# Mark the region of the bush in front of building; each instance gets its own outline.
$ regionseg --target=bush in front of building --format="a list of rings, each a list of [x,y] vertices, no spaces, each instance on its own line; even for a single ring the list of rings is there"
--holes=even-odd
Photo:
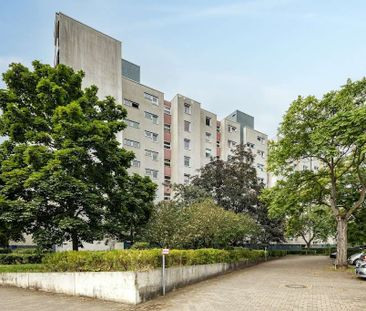
[[[0,254],[0,265],[24,264],[28,264],[41,263],[43,256],[42,254],[38,254],[34,253],[30,254],[25,254],[10,253],[6,254]]]
[[[46,255],[43,261],[46,271],[67,272],[77,271],[81,272],[90,271],[149,271],[161,267],[162,260],[161,249],[137,250],[127,250],[97,251],[89,251],[75,252],[73,251],[54,253]],[[167,267],[193,265],[198,265],[220,263],[240,263],[242,262],[253,263],[264,260],[266,253],[262,250],[253,250],[242,248],[237,248],[229,250],[219,249],[211,249],[184,250],[172,249],[166,257],[166,261]],[[285,251],[272,251],[267,253],[267,257],[276,257],[285,255]]]

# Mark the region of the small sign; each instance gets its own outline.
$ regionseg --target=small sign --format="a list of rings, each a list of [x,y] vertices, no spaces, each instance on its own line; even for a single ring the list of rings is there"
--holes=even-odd
[[[163,255],[165,255],[169,254],[169,249],[163,249],[162,252]]]

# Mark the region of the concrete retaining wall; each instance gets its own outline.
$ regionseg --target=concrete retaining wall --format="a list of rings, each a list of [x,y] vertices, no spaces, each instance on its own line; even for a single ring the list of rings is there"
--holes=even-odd
[[[78,296],[83,296],[119,302],[131,304],[137,304],[160,295],[162,286],[162,274],[161,270],[154,270],[145,272],[70,272],[64,273],[60,272],[54,273],[0,273],[0,285],[8,285],[31,289],[35,289],[50,292]],[[176,288],[200,281],[235,269],[253,265],[254,263],[245,262],[240,264],[228,264],[222,263],[205,265],[173,267],[166,269],[166,291],[170,291]]]

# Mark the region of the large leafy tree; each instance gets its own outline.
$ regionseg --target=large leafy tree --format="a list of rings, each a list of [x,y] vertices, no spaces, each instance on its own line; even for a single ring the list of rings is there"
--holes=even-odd
[[[366,208],[364,207],[363,207],[356,212],[355,211],[354,217],[349,221],[348,234],[348,242],[354,246],[362,245],[366,245]]]
[[[349,81],[338,90],[326,93],[321,100],[313,96],[299,97],[293,102],[284,116],[278,132],[279,139],[270,146],[269,161],[269,169],[277,175],[283,177],[282,186],[282,203],[288,208],[288,202],[299,191],[307,193],[306,199],[328,207],[332,212],[337,222],[337,253],[336,266],[347,266],[347,225],[349,220],[356,211],[361,208],[365,198],[366,190],[365,160],[366,132],[366,78],[356,82]],[[311,159],[320,163],[320,169],[316,171],[308,171],[296,172],[295,164],[304,159]],[[279,204],[271,204],[271,208],[278,208]],[[298,179],[292,178],[296,174]],[[276,191],[275,187],[272,191]]]
[[[114,221],[110,218],[116,216],[115,220],[121,223],[121,210],[133,213],[136,206],[131,203],[131,180],[127,170],[134,155],[121,147],[115,135],[124,129],[125,109],[110,96],[100,101],[97,96],[97,87],[93,86],[84,90],[81,86],[83,75],[81,71],[75,72],[69,67],[60,64],[56,68],[34,61],[32,71],[20,64],[11,64],[9,69],[3,76],[7,88],[0,91],[0,107],[4,113],[0,116],[0,135],[8,137],[1,147],[2,155],[0,166],[0,200],[9,212],[5,217],[9,226],[15,228],[18,223],[17,216],[20,212],[20,220],[26,220],[25,232],[31,233],[38,244],[48,246],[71,240],[76,251],[83,241],[91,242],[102,237],[109,228],[106,224]],[[150,180],[144,179],[139,182],[153,188]],[[152,196],[147,196],[146,203],[151,202]],[[134,192],[135,199],[139,199],[139,194]],[[110,231],[112,235],[117,236],[116,232]]]
[[[157,206],[149,223],[145,235],[145,239],[153,243],[157,243],[163,247],[176,247],[193,248],[212,247],[221,248],[230,246],[234,246],[238,243],[242,243],[248,240],[258,232],[258,227],[253,219],[244,213],[235,213],[224,209],[220,207],[210,199],[206,199],[186,206],[173,202],[163,202]]]
[[[259,196],[264,187],[258,180],[254,166],[254,157],[250,150],[246,149],[244,145],[238,145],[226,162],[220,159],[213,159],[201,169],[199,175],[193,176],[189,184],[175,186],[176,198],[179,202],[183,202],[191,203],[195,201],[199,201],[206,197],[210,197],[220,206],[227,210],[237,213],[246,213],[252,217],[257,223],[261,225],[261,233],[257,235],[256,242],[266,243],[275,242],[280,242],[284,240],[282,220],[269,218],[267,208],[265,204],[259,200]]]

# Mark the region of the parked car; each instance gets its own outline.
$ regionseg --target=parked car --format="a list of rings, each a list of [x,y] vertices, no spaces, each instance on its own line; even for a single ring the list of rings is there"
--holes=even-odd
[[[351,265],[356,265],[357,263],[360,259],[360,257],[364,254],[361,252],[359,253],[358,253],[351,255],[348,259],[348,263]]]
[[[362,254],[359,260],[357,261],[355,270],[356,274],[357,277],[362,278],[366,278],[366,254]]]
[[[350,256],[356,253],[361,253],[365,248],[366,250],[366,245],[359,245],[361,246],[351,247],[353,248],[348,248],[347,252],[347,256]],[[337,252],[335,251],[330,254],[330,258],[333,259],[337,258],[336,257]]]

